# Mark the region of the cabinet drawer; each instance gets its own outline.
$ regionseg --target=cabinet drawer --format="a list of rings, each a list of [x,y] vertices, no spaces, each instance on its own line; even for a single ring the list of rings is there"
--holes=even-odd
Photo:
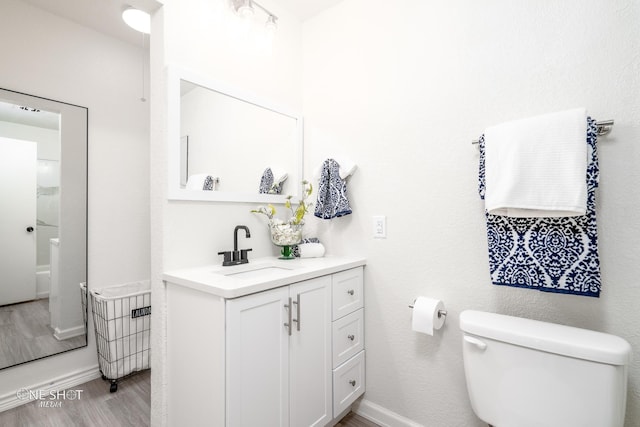
[[[346,409],[360,396],[365,392],[365,352],[364,350],[333,371],[333,416],[336,417]]]
[[[364,349],[364,337],[363,333],[364,309],[360,309],[352,313],[333,322],[333,367],[335,368],[345,362],[355,354]]]
[[[363,271],[362,267],[356,268],[336,273],[332,277],[333,313],[333,320],[338,319],[354,311],[363,307]]]

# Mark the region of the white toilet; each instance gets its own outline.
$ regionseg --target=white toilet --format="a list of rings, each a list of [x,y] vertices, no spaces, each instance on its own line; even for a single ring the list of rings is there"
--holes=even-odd
[[[463,332],[463,359],[468,392],[473,410],[480,419],[495,427],[620,427],[624,425],[627,385],[627,366],[630,361],[631,348],[627,341],[619,337],[594,331],[497,314],[468,310],[460,313],[460,327]]]

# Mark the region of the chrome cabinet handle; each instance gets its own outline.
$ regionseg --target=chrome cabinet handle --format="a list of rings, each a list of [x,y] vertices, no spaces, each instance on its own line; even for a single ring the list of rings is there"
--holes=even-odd
[[[284,326],[288,328],[288,335],[291,336],[292,334],[292,330],[291,326],[292,322],[292,312],[291,307],[292,303],[292,299],[290,296],[288,299],[288,303],[283,306],[287,309],[288,313],[288,323],[284,323]]]
[[[353,334],[349,334],[347,337],[349,340],[354,341],[355,337]]]
[[[297,323],[297,331],[300,331],[301,326],[300,317],[301,308],[300,307],[300,294],[297,294],[297,296],[296,301],[292,301],[294,302],[292,303],[296,305],[296,312],[297,318],[292,320]]]
[[[355,290],[351,289],[347,291],[348,294],[352,296],[354,295],[354,291]]]
[[[356,381],[354,380],[350,380],[349,383],[351,386],[355,387],[356,383]]]

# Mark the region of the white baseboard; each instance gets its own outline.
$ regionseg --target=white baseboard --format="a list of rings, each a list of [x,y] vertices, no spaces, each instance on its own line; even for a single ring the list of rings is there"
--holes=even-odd
[[[45,270],[43,271],[36,271],[36,299],[41,299],[49,297],[50,289],[50,270]]]
[[[45,291],[41,291],[37,292],[36,297],[36,299],[44,299],[49,297],[49,290],[43,290]]]
[[[25,391],[39,393],[46,395],[51,391],[56,391],[68,389],[95,379],[101,377],[98,365],[70,373],[56,378],[50,379],[41,383],[28,386],[14,392],[0,396],[0,412],[8,410],[30,402],[36,399],[30,398],[18,399],[18,391]]]
[[[353,406],[352,409],[356,414],[383,427],[424,427],[424,426],[372,402],[362,398],[360,401],[356,401]]]
[[[85,329],[84,325],[80,325],[62,330],[56,327],[54,330],[54,337],[58,340],[63,340],[83,335],[85,335]]]

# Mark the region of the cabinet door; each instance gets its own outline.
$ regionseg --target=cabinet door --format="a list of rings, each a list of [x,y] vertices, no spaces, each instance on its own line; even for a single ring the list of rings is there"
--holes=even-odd
[[[288,310],[289,292],[288,287],[284,287],[228,301],[227,306],[227,376],[226,381],[227,399],[227,414],[226,425],[232,427],[263,427],[289,427],[289,376],[288,329],[284,324],[288,322]]]
[[[291,427],[324,426],[332,419],[331,336],[331,278],[327,276],[298,283],[290,286],[289,295],[292,299],[294,326],[290,340],[290,401]]]

